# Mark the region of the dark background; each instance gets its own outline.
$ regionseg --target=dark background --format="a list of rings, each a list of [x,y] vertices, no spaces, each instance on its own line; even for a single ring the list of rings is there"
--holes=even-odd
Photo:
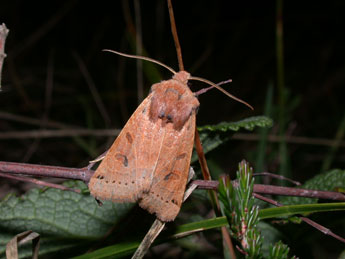
[[[0,111],[16,115],[39,119],[45,118],[71,126],[93,129],[121,128],[137,106],[136,71],[136,61],[100,51],[106,48],[134,54],[133,36],[129,20],[135,23],[133,1],[115,1],[10,1],[2,0],[0,4],[0,23],[4,22],[10,31],[6,44],[6,58],[2,74],[2,84],[3,90],[0,94]],[[245,100],[256,108],[253,112],[214,89],[200,97],[201,106],[197,118],[197,125],[216,124],[222,121],[234,121],[251,116],[263,114],[267,89],[271,84],[274,89],[274,103],[277,104],[276,73],[276,1],[174,1],[175,16],[186,70],[195,75],[217,82],[232,78],[233,83],[223,86],[233,94]],[[344,95],[342,90],[345,81],[344,22],[345,1],[284,1],[283,13],[284,31],[285,85],[290,96],[287,100],[287,132],[294,136],[333,139],[344,115]],[[115,137],[41,138],[0,139],[0,160],[77,167],[85,166],[89,160],[102,153]],[[145,55],[158,60],[178,70],[176,55],[165,1],[141,1],[142,35]],[[303,181],[319,173],[323,160],[331,147],[313,145],[301,144],[288,144],[292,178]],[[208,156],[221,170],[233,174],[238,162],[244,157],[253,163],[257,143],[237,140]],[[87,69],[103,102],[110,119],[109,124],[104,120],[94,100],[76,57],[80,58]],[[34,125],[7,118],[2,113],[0,117],[0,133],[40,129],[40,125]],[[344,168],[345,159],[342,147],[336,155],[330,168]],[[278,169],[274,143],[269,156],[273,157],[265,166],[270,172]],[[46,97],[48,70],[54,73],[51,99]],[[1,197],[19,184],[6,181],[2,186]],[[144,77],[145,97],[154,79],[145,72]],[[271,117],[276,121],[271,134],[278,134],[276,105]],[[164,80],[172,76],[163,68],[156,67]],[[196,91],[204,86],[193,81],[192,90]],[[19,193],[27,188],[19,186]]]

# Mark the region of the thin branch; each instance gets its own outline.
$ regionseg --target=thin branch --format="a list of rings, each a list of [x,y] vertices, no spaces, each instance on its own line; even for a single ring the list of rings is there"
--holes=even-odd
[[[288,187],[270,185],[258,184],[254,184],[254,192],[257,193],[273,195],[303,197],[334,200],[345,201],[345,196],[342,192],[325,191],[305,189],[300,188]],[[201,189],[211,189],[216,190],[218,187],[219,181],[212,181],[194,180],[192,183],[197,185]],[[236,180],[231,182],[235,188],[238,183]]]
[[[313,145],[326,146],[330,146],[339,145],[339,147],[345,147],[345,141],[339,142],[337,140],[320,138],[312,138],[300,136],[286,136],[284,137],[276,135],[268,135],[267,137],[268,141],[278,143],[284,140],[288,143],[297,144]],[[260,135],[256,134],[237,133],[231,138],[233,139],[242,140],[253,141],[257,141],[261,138]]]
[[[0,92],[1,90],[1,78],[2,72],[3,62],[6,56],[5,51],[5,44],[7,36],[9,32],[9,31],[4,23],[1,25],[0,26]]]
[[[115,136],[119,134],[121,130],[117,129],[107,129],[109,130],[104,129],[100,130],[78,129],[62,129],[60,130],[39,130],[23,131],[19,131],[1,132],[0,135],[0,139],[16,139],[39,138],[51,138],[64,137],[87,136]]]
[[[46,89],[45,93],[44,110],[41,121],[40,126],[41,130],[46,128],[46,123],[49,117],[50,110],[52,101],[52,97],[54,82],[54,53],[55,52],[51,51],[49,56],[47,68]],[[41,138],[36,138],[33,142],[29,147],[22,159],[22,162],[26,162],[30,160],[30,159],[37,149],[38,148],[41,141]]]
[[[57,128],[61,128],[64,130],[43,130],[21,131],[0,132],[0,139],[9,139],[32,138],[40,137],[44,138],[57,137],[86,136],[96,136],[101,137],[116,136],[120,133],[120,129],[106,129],[108,130],[100,129],[102,130],[85,129],[75,126],[64,124],[58,122],[52,121],[47,121],[46,126]],[[337,142],[331,139],[313,138],[304,137],[296,136],[287,136],[286,139],[287,143],[294,144],[312,145],[327,146],[333,146]],[[41,120],[18,115],[16,115],[0,111],[0,119],[6,119],[20,122],[35,125],[40,125]],[[236,140],[259,141],[260,137],[258,134],[235,133],[232,137],[232,139]],[[276,143],[282,140],[281,136],[275,135],[268,135],[268,141]],[[339,142],[339,147],[345,147],[345,141],[341,141],[343,142]]]
[[[84,62],[79,55],[75,52],[73,52],[73,56],[76,61],[83,76],[89,88],[97,107],[104,121],[106,126],[109,126],[111,121],[109,115],[96,86]]]
[[[8,120],[22,123],[27,124],[40,126],[41,124],[41,119],[32,118],[30,117],[13,114],[6,112],[0,111],[0,119],[4,120]],[[47,120],[45,124],[46,127],[57,128],[65,129],[66,128],[79,128],[78,126],[70,125],[50,120]]]
[[[65,4],[54,14],[49,16],[49,20],[43,22],[41,27],[37,28],[37,30],[33,32],[30,31],[30,32],[29,36],[25,39],[21,40],[15,48],[9,52],[9,57],[10,55],[13,59],[14,58],[25,50],[33,45],[38,41],[45,35],[61,21],[74,7],[78,2],[78,0],[72,0],[70,1],[65,2]]]
[[[76,180],[80,180],[88,183],[94,172],[89,167],[79,168],[73,168],[43,165],[8,162],[0,161],[0,172],[10,174],[18,174],[27,176],[44,177],[50,177]],[[289,196],[303,197],[323,199],[342,201],[345,201],[345,195],[339,192],[314,190],[297,188],[258,184],[254,184],[254,192],[257,193],[274,195]],[[217,190],[219,181],[210,180],[208,181],[201,180],[193,180],[190,185],[197,185],[198,189]],[[236,180],[231,182],[235,188],[238,184]]]
[[[279,179],[283,181],[287,181],[294,184],[295,185],[300,186],[301,184],[300,182],[293,180],[289,178],[285,177],[281,175],[275,174],[268,172],[262,172],[260,173],[254,173],[253,176],[267,176],[273,178]]]
[[[139,0],[135,0],[134,3],[135,16],[136,32],[136,54],[138,55],[142,55],[142,34],[141,17],[140,2]],[[143,83],[142,61],[138,58],[136,62],[137,68],[137,82],[138,100],[138,104],[140,104],[144,98]]]
[[[90,179],[94,172],[94,171],[87,168],[73,168],[53,166],[42,165],[21,163],[7,162],[0,161],[0,172],[5,173],[25,175],[29,176],[42,177],[49,177],[66,179],[79,180],[83,181],[86,183],[88,183]]]
[[[344,243],[345,243],[345,239],[338,235],[334,233],[329,229],[308,218],[300,216],[299,218],[306,223],[311,226],[315,228],[324,234],[327,235],[331,236],[336,239]],[[271,204],[278,207],[284,206],[284,205],[278,202],[268,198],[255,193],[253,194],[255,198],[262,200]]]
[[[80,190],[71,188],[61,185],[47,182],[32,178],[27,177],[23,177],[19,176],[11,175],[3,173],[0,172],[0,177],[2,177],[14,180],[28,182],[38,185],[52,188],[59,189],[65,191],[70,191],[78,193],[80,193]]]
[[[168,6],[170,21],[171,25],[171,29],[173,36],[173,37],[175,44],[177,55],[178,60],[179,68],[180,71],[184,71],[184,67],[182,55],[182,52],[180,44],[178,37],[174,15],[173,8],[171,2],[171,0],[168,0]]]

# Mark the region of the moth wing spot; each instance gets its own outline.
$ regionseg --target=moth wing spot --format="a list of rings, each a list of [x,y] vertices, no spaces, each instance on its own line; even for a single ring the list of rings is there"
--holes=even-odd
[[[164,179],[166,182],[169,178],[171,174],[172,173],[168,173],[164,178]]]
[[[185,153],[181,153],[183,154],[179,154],[176,158],[176,160],[184,159],[185,158],[187,154]]]
[[[173,198],[171,201],[171,202],[176,205],[178,205],[177,200],[176,202]]]
[[[170,179],[171,180],[175,180],[179,179],[179,175],[177,173],[173,172],[169,172],[164,178],[165,182],[166,181]]]
[[[119,153],[115,155],[115,157],[117,160],[122,162],[125,167],[128,167],[128,159],[126,155],[120,154]]]
[[[133,143],[133,139],[130,133],[127,132],[126,134],[126,138],[129,143],[132,144]]]

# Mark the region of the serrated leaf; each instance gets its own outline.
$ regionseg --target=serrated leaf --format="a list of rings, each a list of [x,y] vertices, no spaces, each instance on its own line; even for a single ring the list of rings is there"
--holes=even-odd
[[[345,188],[345,170],[336,169],[320,174],[307,181],[300,188],[315,190],[330,191],[334,191],[338,188]],[[316,203],[318,199],[314,198],[309,198],[289,197],[284,197],[279,200],[284,204],[307,204]]]
[[[201,142],[202,142],[203,148],[205,154],[213,150],[230,139],[234,132],[235,132],[242,128],[248,130],[252,130],[256,127],[271,127],[273,123],[271,119],[265,116],[255,116],[257,117],[252,117],[236,122],[223,122],[219,124],[215,125],[206,125],[198,128]],[[192,157],[192,162],[197,161],[197,155],[194,150]]]
[[[206,125],[198,128],[199,132],[206,131],[220,131],[224,132],[231,131],[237,131],[242,128],[252,131],[255,127],[261,127],[267,128],[265,127],[270,127],[273,125],[273,121],[269,117],[263,116],[253,116],[255,117],[251,117],[235,122],[222,122],[216,125]]]
[[[133,204],[117,204],[110,202],[104,202],[101,207],[96,203],[95,199],[88,194],[86,195],[50,188],[43,190],[35,188],[31,190],[26,194],[21,197],[9,196],[0,202],[0,229],[2,230],[0,234],[0,253],[3,253],[6,244],[12,235],[28,230],[32,230],[40,234],[42,238],[42,242],[40,254],[44,251],[45,238],[49,237],[51,241],[64,238],[80,240],[90,240],[99,238],[105,235],[110,228],[121,218],[127,213]],[[74,187],[82,184],[83,188],[88,188],[80,182],[73,182]],[[50,251],[55,249],[50,246]],[[51,239],[52,235],[57,239]]]

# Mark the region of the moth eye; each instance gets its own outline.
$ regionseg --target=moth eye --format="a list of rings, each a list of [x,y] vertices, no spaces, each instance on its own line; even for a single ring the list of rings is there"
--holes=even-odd
[[[172,121],[172,115],[168,114],[166,117],[168,121]]]
[[[165,116],[165,112],[163,111],[162,110],[158,116],[160,119],[164,118]]]

